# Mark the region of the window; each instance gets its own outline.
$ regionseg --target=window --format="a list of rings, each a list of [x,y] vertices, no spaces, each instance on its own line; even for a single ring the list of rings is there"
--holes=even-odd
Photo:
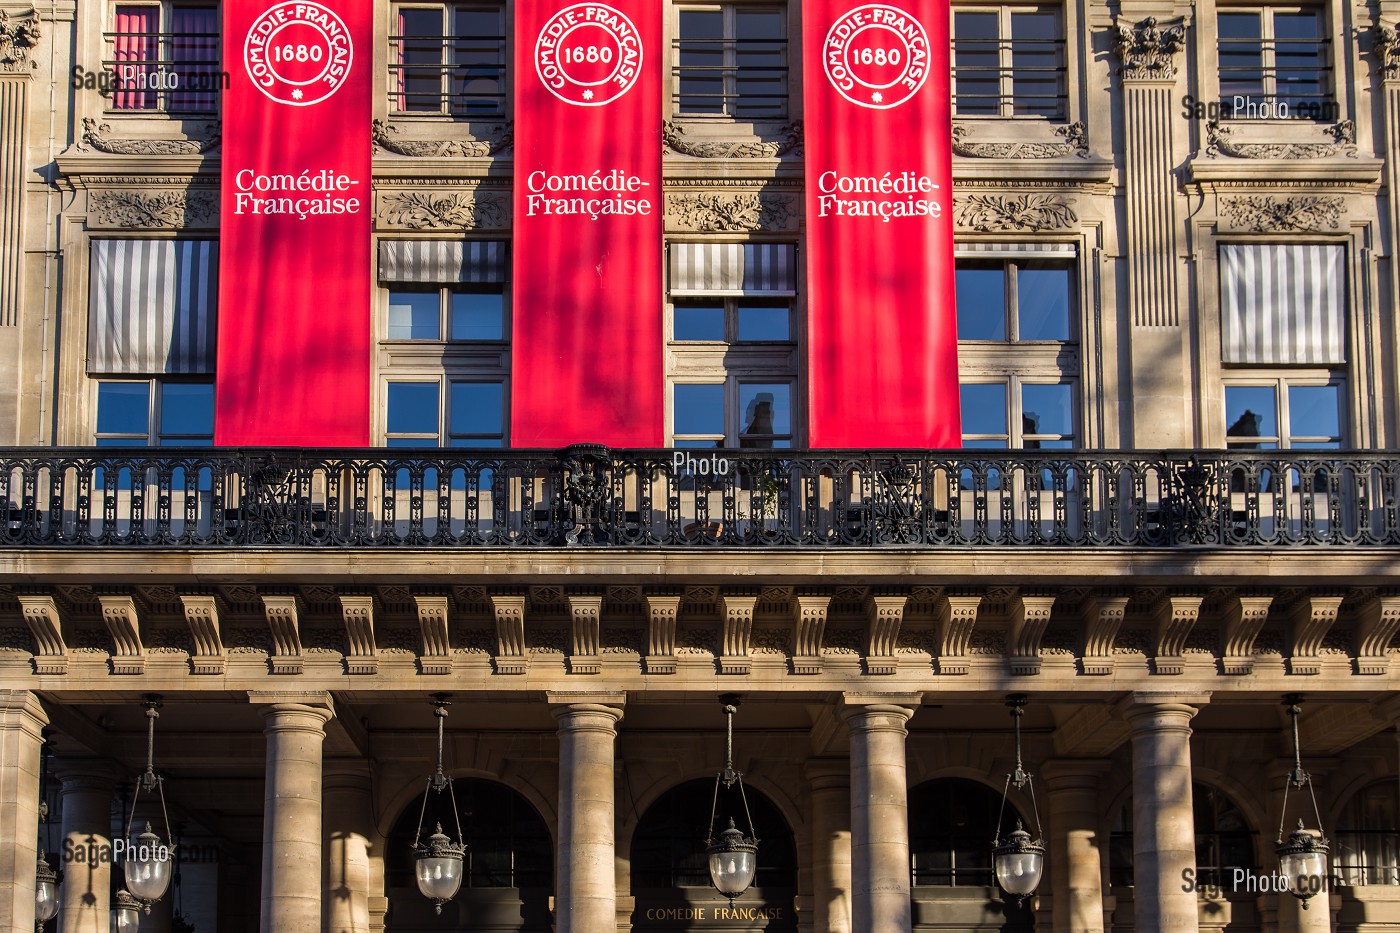
[[[1037,116],[1065,120],[1067,111],[1065,41],[1058,8],[1002,6],[990,8],[958,8],[953,14],[954,102],[957,116]]]
[[[709,301],[693,299],[675,302],[673,313],[673,339],[677,341],[701,341],[734,343],[785,342],[792,340],[791,307],[789,302],[778,300],[713,299]]]
[[[786,16],[783,7],[734,4],[678,7],[673,78],[675,86],[674,109],[677,114],[688,116],[713,116],[749,120],[784,119],[788,112],[788,61]]]
[[[1227,383],[1225,387],[1225,430],[1226,446],[1231,449],[1340,449],[1343,440],[1342,387],[1338,382],[1311,382],[1302,377],[1281,376],[1265,380],[1252,380],[1248,383]]]
[[[925,782],[911,789],[908,798],[909,835],[912,884],[916,886],[969,887],[992,887],[995,883],[992,862],[992,839],[999,834],[1004,839],[1022,821],[1013,804],[1003,810],[1001,795],[993,789],[975,781],[955,778],[945,778]],[[1030,909],[1004,898],[1007,923],[1001,930],[1032,930]],[[1035,824],[1026,827],[1035,833]]]
[[[1337,867],[1344,885],[1400,885],[1400,833],[1397,829],[1397,782],[1393,778],[1363,788],[1349,802],[1340,819],[1333,846]]]
[[[505,384],[501,381],[447,379],[449,380],[389,381],[386,386],[385,438],[387,447],[430,447],[499,448],[505,445]]]
[[[1330,105],[1331,77],[1322,11],[1319,7],[1271,6],[1259,8],[1222,8],[1217,14],[1220,95],[1222,114],[1228,117],[1296,117],[1335,111]]]
[[[172,113],[208,113],[216,111],[218,94],[224,83],[219,67],[221,47],[217,6],[168,2],[121,4],[114,7],[113,31],[106,35],[107,58],[103,68],[114,76],[118,86],[112,92],[111,109],[119,111],[162,111]]]
[[[505,109],[504,81],[506,62],[504,6],[500,4],[401,4],[394,7],[394,25],[390,40],[389,86],[391,90],[391,110],[400,113],[442,114],[464,117],[491,118],[503,116]]]
[[[792,447],[792,383],[747,381],[736,377],[725,383],[694,384],[677,382],[673,387],[673,434],[675,447],[770,449]]]
[[[504,293],[502,286],[482,286],[471,288],[461,286],[435,289],[390,290],[388,302],[387,339],[392,340],[467,341],[477,342],[506,340]]]
[[[171,381],[157,379],[134,381],[98,381],[97,389],[95,444],[100,447],[121,446],[211,446],[213,442],[214,402],[213,385],[209,382]]]
[[[1068,341],[1072,339],[1071,290],[1071,269],[1066,261],[1040,259],[964,259],[956,263],[957,325],[959,340],[1022,341]]]
[[[1234,869],[1242,869],[1252,874],[1259,871],[1255,860],[1255,833],[1249,826],[1242,812],[1225,794],[1208,785],[1196,782],[1191,788],[1194,820],[1196,879],[1199,884],[1230,889],[1228,881]],[[1119,813],[1118,824],[1110,838],[1110,885],[1134,885],[1133,862],[1133,807],[1131,799]]]
[[[986,449],[1070,449],[1076,447],[1076,433],[1074,429],[1074,386],[1068,383],[1041,384],[1022,381],[1018,376],[1005,382],[987,383],[963,383],[960,387],[960,398],[964,447]]]

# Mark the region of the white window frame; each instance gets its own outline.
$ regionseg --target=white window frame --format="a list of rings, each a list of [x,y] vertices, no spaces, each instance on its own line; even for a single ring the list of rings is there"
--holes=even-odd
[[[1320,24],[1320,36],[1318,41],[1324,54],[1327,79],[1323,94],[1331,94],[1335,98],[1338,92],[1335,55],[1332,48],[1331,21],[1327,6],[1322,3],[1291,3],[1269,4],[1225,2],[1215,7],[1217,19],[1213,24],[1215,39],[1214,75],[1217,100],[1223,101],[1223,93],[1221,89],[1219,15],[1229,13],[1258,13],[1260,17],[1260,49],[1261,95],[1263,101],[1274,101],[1278,99],[1276,46],[1274,18],[1275,13],[1315,13]],[[1249,119],[1237,116],[1221,107],[1221,119]]]
[[[687,120],[737,121],[752,122],[791,120],[793,112],[793,92],[792,15],[786,2],[721,2],[686,2],[672,4],[670,28],[673,39],[670,50],[672,93],[669,106],[674,116]],[[738,82],[739,67],[737,52],[737,11],[742,7],[752,11],[777,12],[782,18],[784,71],[783,92],[785,102],[781,112],[763,116],[739,115],[734,112],[739,99]],[[723,96],[721,113],[682,111],[680,84],[682,74],[679,59],[681,37],[680,16],[682,11],[721,12],[723,21],[722,38],[716,41],[725,43],[724,51],[722,92]]]
[[[393,439],[423,439],[425,443],[417,446],[449,449],[452,438],[449,432],[451,420],[451,387],[453,383],[487,383],[500,384],[502,388],[501,432],[499,448],[503,449],[509,446],[510,426],[510,383],[508,377],[485,373],[478,374],[454,372],[437,376],[387,373],[381,377],[381,404],[382,436],[384,447]],[[432,384],[437,388],[437,435],[433,437],[423,432],[390,432],[388,419],[389,385],[406,384]]]
[[[437,10],[442,16],[443,59],[439,67],[443,68],[439,86],[440,102],[437,111],[398,109],[400,94],[398,88],[394,40],[390,39],[386,58],[388,111],[394,118],[447,117],[459,119],[502,120],[509,118],[510,98],[509,80],[511,73],[510,12],[506,2],[426,2],[422,0],[411,0],[411,2],[391,3],[388,36],[398,36],[400,10]],[[500,94],[500,111],[494,114],[474,114],[466,110],[453,108],[449,69],[456,65],[454,39],[458,38],[453,22],[456,12],[461,9],[499,11],[502,31]]]
[[[494,340],[477,340],[457,339],[451,338],[451,312],[452,294],[475,293],[495,294],[488,286],[467,284],[434,286],[426,284],[412,288],[411,283],[397,283],[381,287],[384,297],[384,311],[380,340],[387,343],[421,345],[428,344],[461,345],[508,345],[511,340],[510,297],[506,283],[499,283],[502,306],[502,337]],[[438,338],[406,338],[389,336],[389,311],[392,293],[432,294],[435,290],[438,294]]]
[[[1222,421],[1228,422],[1228,406],[1225,400],[1225,390],[1234,387],[1271,388],[1274,394],[1276,427],[1279,434],[1249,439],[1251,443],[1273,443],[1280,450],[1293,449],[1294,443],[1336,442],[1343,450],[1348,446],[1350,433],[1347,381],[1345,371],[1328,369],[1284,370],[1266,367],[1257,369],[1232,368],[1224,371],[1221,412]],[[1288,388],[1295,386],[1337,386],[1339,407],[1338,416],[1339,435],[1335,437],[1323,437],[1319,435],[1294,435],[1292,427]],[[1222,422],[1221,429],[1222,442],[1226,449],[1249,450],[1241,444],[1232,444],[1232,439],[1226,433],[1231,425]]]
[[[132,442],[127,446],[158,447],[165,436],[160,432],[161,396],[159,389],[162,384],[184,384],[213,385],[214,380],[212,375],[205,377],[174,376],[168,377],[135,377],[94,375],[89,378],[91,395],[92,427],[91,435],[95,444],[103,440],[128,439]],[[147,433],[143,435],[109,432],[102,433],[97,430],[100,385],[113,383],[140,385],[146,386],[147,402]],[[169,446],[181,446],[180,439],[207,438],[212,444],[213,426],[212,420],[210,435],[170,435],[177,442]]]
[[[1070,440],[1072,448],[1083,446],[1079,382],[1075,377],[1049,377],[1038,375],[1009,374],[1000,378],[978,376],[961,379],[959,385],[1002,385],[1006,387],[1008,432],[1004,434],[962,433],[963,442],[1006,440],[1008,450],[1026,449],[1026,442]],[[1030,385],[1069,385],[1072,434],[1025,434],[1022,421],[1024,413],[1022,387]]]
[[[1051,3],[1039,4],[1033,3],[992,5],[984,4],[952,5],[950,12],[949,33],[952,46],[952,78],[951,82],[954,116],[960,119],[1048,119],[1057,123],[1068,120],[1070,103],[1068,86],[1069,78],[1068,41],[1065,10],[1062,5]],[[1059,109],[1056,114],[1018,114],[1015,110],[1015,71],[1013,62],[1012,15],[1017,13],[1052,13],[1056,16],[1058,28],[1058,89]],[[956,15],[962,13],[993,13],[997,15],[998,68],[998,105],[996,114],[982,113],[959,113],[957,109],[957,83],[956,60],[957,46]]]

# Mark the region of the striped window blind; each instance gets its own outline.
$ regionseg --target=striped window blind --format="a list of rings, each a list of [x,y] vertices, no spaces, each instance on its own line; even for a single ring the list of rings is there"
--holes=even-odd
[[[670,292],[672,296],[792,296],[796,294],[796,247],[790,243],[711,243],[675,242],[669,245]]]
[[[1220,271],[1223,359],[1225,363],[1298,364],[1337,364],[1345,362],[1345,249],[1343,245],[1246,243],[1220,245]]]
[[[217,241],[178,239],[98,239],[91,244],[88,346],[88,372],[95,374],[205,374],[214,372],[215,356],[218,250]]]
[[[465,284],[497,284],[506,282],[507,243],[500,241],[466,240],[406,240],[384,239],[379,241],[379,278],[382,284],[421,284],[442,285]]]

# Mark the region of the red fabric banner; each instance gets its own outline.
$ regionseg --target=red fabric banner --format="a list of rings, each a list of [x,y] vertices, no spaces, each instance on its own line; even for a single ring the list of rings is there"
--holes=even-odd
[[[861,5],[850,0],[811,0],[803,3],[803,28],[809,340],[809,440],[813,447],[960,447],[952,220],[949,2],[902,0]]]
[[[371,339],[371,91],[373,4],[358,0],[279,2],[275,0],[223,0],[223,63],[231,78],[222,105],[221,214],[215,442],[222,445],[361,446],[369,444]]]
[[[652,0],[612,0],[608,3],[569,3],[565,0],[517,0],[515,7],[515,122],[511,445],[518,447],[553,447],[586,441],[621,446],[660,446],[664,438],[662,331],[661,65],[666,57],[661,38],[662,3]]]

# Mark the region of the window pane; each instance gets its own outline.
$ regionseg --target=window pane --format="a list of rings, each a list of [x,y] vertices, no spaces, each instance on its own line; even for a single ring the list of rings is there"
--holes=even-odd
[[[503,399],[503,384],[498,382],[452,382],[451,387],[451,400],[449,433],[453,435],[473,434],[498,435],[503,433],[504,404]]]
[[[680,48],[677,57],[679,73],[679,111],[689,113],[711,113],[720,114],[724,112],[724,73],[723,14],[717,10],[681,10],[678,19]]]
[[[1005,269],[1001,263],[958,263],[956,270],[957,333],[960,340],[1006,340],[1005,289]]]
[[[1339,387],[1335,385],[1316,386],[1289,386],[1289,432],[1291,436],[1329,438],[1340,437],[1340,396]]]
[[[1059,40],[1058,15],[1047,12],[1012,13],[1011,19],[1013,103],[1017,114],[1031,114],[1058,115],[1061,107],[1061,44]]]
[[[725,339],[724,315],[724,306],[694,305],[685,305],[677,304],[674,308],[674,340],[721,341]]]
[[[995,114],[999,113],[1000,97],[999,76],[1000,70],[997,14],[988,12],[965,12],[954,14],[954,63],[956,109],[959,114]]]
[[[440,112],[442,108],[442,69],[444,53],[442,8],[419,8],[399,10],[399,27],[404,38],[399,41],[398,65],[408,66],[398,70],[398,90],[404,92],[396,102],[400,109],[408,111]]]
[[[1220,90],[1227,114],[1233,112],[1233,96],[1260,97],[1263,93],[1263,70],[1261,21],[1259,13],[1232,12],[1218,14]]]
[[[214,403],[213,385],[204,383],[168,383],[160,385],[160,435],[213,436]]]
[[[1018,340],[1044,340],[1065,341],[1070,339],[1070,270],[1064,266],[1055,266],[1048,263],[1030,263],[1017,269]]]
[[[434,382],[392,382],[388,384],[386,433],[397,434],[409,433],[420,434],[429,434],[436,438],[438,433],[438,384]]]
[[[724,435],[724,386],[720,384],[707,385],[675,384],[674,389],[674,435],[700,434]]]
[[[450,328],[452,340],[492,341],[504,339],[504,310],[503,293],[458,292],[451,295]]]
[[[1276,402],[1274,386],[1226,386],[1225,393],[1227,436],[1231,446],[1244,447],[1259,446],[1246,443],[1237,443],[1236,439],[1277,436]]]
[[[101,382],[98,387],[97,418],[97,434],[129,434],[146,435],[148,431],[149,397],[149,382]]]
[[[789,308],[785,305],[780,307],[740,305],[738,309],[738,341],[786,341],[790,339],[790,317]]]
[[[1023,434],[1073,435],[1072,388],[1069,384],[1052,384],[1046,385],[1024,384],[1022,388],[1022,426]]]
[[[1006,385],[1001,383],[984,384],[964,384],[960,386],[962,430],[965,435],[1003,435],[1007,433]]]
[[[785,383],[769,384],[743,383],[739,388],[740,422],[740,437],[778,434],[782,435],[791,434],[790,385]],[[744,444],[740,446],[761,446]]]
[[[388,339],[416,339],[435,340],[439,338],[439,320],[440,298],[438,292],[391,292],[389,299]]]

